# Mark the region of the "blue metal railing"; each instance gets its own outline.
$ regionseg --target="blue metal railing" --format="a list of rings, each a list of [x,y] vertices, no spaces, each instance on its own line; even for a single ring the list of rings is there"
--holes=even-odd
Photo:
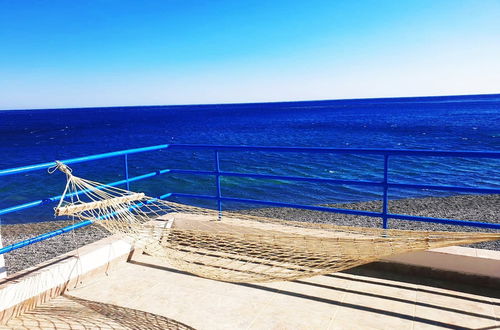
[[[113,157],[124,157],[124,179],[106,184],[112,186],[125,185],[126,189],[130,189],[130,182],[142,180],[165,174],[186,174],[206,176],[214,176],[216,185],[216,196],[170,192],[158,197],[164,199],[176,197],[216,200],[220,218],[222,214],[222,202],[235,202],[267,206],[297,208],[302,209],[382,218],[383,228],[388,228],[388,219],[428,222],[485,228],[500,229],[500,223],[493,223],[397,214],[389,212],[388,190],[392,188],[426,189],[474,193],[500,194],[500,189],[456,186],[397,183],[389,181],[389,158],[401,156],[436,157],[455,157],[500,159],[500,152],[454,151],[384,149],[351,149],[329,148],[277,147],[242,146],[171,144],[160,145],[100,154],[63,160],[66,165]],[[358,154],[383,156],[383,181],[348,180],[321,178],[317,178],[222,171],[220,165],[220,152],[248,152],[261,152],[333,154]],[[382,207],[382,212],[365,211],[310,205],[277,202],[265,200],[248,199],[223,196],[221,192],[221,177],[236,177],[285,180],[303,182],[343,184],[366,186],[377,186],[383,188]],[[129,178],[128,155],[138,153],[153,151],[162,149],[177,150],[201,150],[214,152],[214,171],[174,169],[162,169]],[[77,224],[65,227],[0,249],[0,254],[5,253],[30,244],[91,224],[91,221],[84,221]],[[0,210],[0,216],[6,214],[42,205],[59,201],[60,195],[8,207]],[[0,170],[0,177],[50,168],[56,164],[55,162],[45,163]]]

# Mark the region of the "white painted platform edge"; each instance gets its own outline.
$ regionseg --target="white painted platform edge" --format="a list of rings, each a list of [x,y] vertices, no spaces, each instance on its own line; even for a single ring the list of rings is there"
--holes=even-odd
[[[4,256],[3,254],[0,254],[0,279],[5,278],[7,275],[7,269],[5,265],[5,261]],[[0,227],[0,248],[4,247],[3,246],[2,243],[1,226]]]
[[[132,249],[131,244],[122,240],[107,238],[84,247],[85,251],[71,256],[67,259],[53,264],[39,271],[29,274],[2,287],[0,281],[0,311],[16,306],[26,300],[36,296],[76,278],[107,264],[117,258],[129,254]],[[89,250],[88,247],[94,247]]]
[[[483,276],[500,279],[500,251],[487,250],[455,246],[402,254],[382,259],[381,261],[436,269],[438,270],[462,273],[478,276]]]

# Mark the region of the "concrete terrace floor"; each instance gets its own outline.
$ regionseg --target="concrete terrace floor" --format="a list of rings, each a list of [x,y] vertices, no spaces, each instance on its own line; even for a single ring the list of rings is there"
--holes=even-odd
[[[9,321],[5,329],[237,329],[426,329],[445,328],[500,329],[500,291],[462,285],[458,287],[446,282],[421,279],[361,269],[350,273],[339,273],[291,282],[280,282],[264,284],[233,284],[204,279],[171,269],[164,261],[144,255],[136,255],[132,260],[105,276],[98,277],[84,285],[46,303],[32,311]]]

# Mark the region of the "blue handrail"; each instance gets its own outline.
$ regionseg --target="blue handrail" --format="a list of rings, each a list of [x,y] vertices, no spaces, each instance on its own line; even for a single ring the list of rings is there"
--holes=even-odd
[[[99,154],[69,159],[64,160],[60,161],[68,165],[78,163],[119,156],[156,150],[165,149],[171,145],[165,144],[163,145],[159,145],[147,147],[131,149],[113,152]],[[0,176],[10,175],[18,173],[24,173],[37,170],[47,169],[56,165],[56,161],[53,162],[43,163],[19,167],[2,170],[0,170]]]
[[[164,144],[159,145],[86,156],[63,160],[64,164],[72,164],[119,156],[124,156],[124,180],[107,183],[112,186],[125,185],[128,190],[131,182],[142,180],[164,174],[191,174],[214,177],[216,181],[216,196],[170,192],[156,198],[166,199],[172,197],[196,198],[216,200],[219,212],[222,216],[222,202],[236,202],[270,206],[287,207],[328,212],[375,217],[383,219],[383,227],[387,228],[389,219],[429,222],[486,228],[500,229],[500,224],[483,222],[394,214],[389,212],[388,203],[388,189],[393,188],[426,189],[475,193],[483,193],[500,194],[500,188],[483,188],[442,185],[410,184],[389,182],[388,178],[389,164],[389,157],[404,156],[486,158],[500,159],[500,152],[490,151],[485,152],[477,151],[446,151],[424,150],[386,149],[321,148],[245,146],[211,145],[177,144]],[[346,180],[251,173],[220,171],[220,152],[274,152],[350,154],[360,154],[379,155],[384,156],[383,181]],[[383,203],[382,212],[373,212],[318,206],[229,197],[222,196],[221,189],[221,180],[223,176],[230,177],[241,177],[322,183],[345,184],[365,186],[377,186],[383,188]],[[162,149],[177,150],[206,150],[214,152],[214,171],[210,171],[175,169],[163,169],[129,178],[128,163],[128,155],[138,153],[153,151]],[[84,221],[77,224],[65,227],[0,249],[1,254],[91,224],[91,221]],[[54,196],[45,199],[33,201],[0,209],[0,215],[6,214],[58,201],[62,196]],[[55,165],[55,161],[1,170],[0,177],[50,168]]]
[[[492,151],[450,151],[428,150],[390,149],[370,149],[348,148],[326,148],[292,147],[243,146],[217,145],[179,144],[165,144],[153,146],[92,155],[63,160],[61,162],[68,164],[72,164],[113,157],[163,149],[200,150],[237,151],[287,152],[306,153],[323,153],[356,154],[389,155],[398,156],[424,156],[447,157],[486,158],[493,158],[500,159],[500,152]],[[49,168],[57,164],[54,162],[43,163],[13,168],[0,170],[0,176],[10,175]]]

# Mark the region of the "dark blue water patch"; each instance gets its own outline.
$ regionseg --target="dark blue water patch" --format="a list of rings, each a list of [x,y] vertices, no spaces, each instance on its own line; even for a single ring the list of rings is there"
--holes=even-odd
[[[211,105],[98,108],[0,111],[0,168],[5,168],[118,150],[159,144],[176,143],[277,146],[297,146],[349,148],[373,148],[500,151],[500,94],[447,97],[379,99]],[[355,155],[307,155],[299,153],[224,152],[220,155],[222,171],[314,177],[351,180],[381,181],[383,177],[383,158],[379,156]],[[399,157],[391,158],[389,180],[394,182],[500,187],[500,161],[456,158],[425,158]],[[381,198],[376,187],[337,186],[254,179],[223,178],[223,193],[228,196],[240,196],[300,203],[326,203],[362,201]],[[60,194],[64,185],[64,175],[50,175],[40,172],[0,178],[0,209],[32,200]],[[214,153],[205,151],[175,151],[166,149],[149,153],[129,155],[129,168],[131,176],[168,168],[214,170]],[[215,194],[215,182],[213,178],[193,175],[167,174],[142,182],[133,183],[130,188],[154,196],[170,192],[183,192]],[[99,182],[109,182],[124,179],[123,157],[84,164],[74,164],[74,171],[79,175]],[[52,219],[51,208],[47,206],[45,216],[32,209],[15,216],[2,216],[1,221],[30,221],[43,218]],[[416,190],[390,193],[392,198],[440,196],[448,192]],[[194,202],[206,205],[208,201]]]

